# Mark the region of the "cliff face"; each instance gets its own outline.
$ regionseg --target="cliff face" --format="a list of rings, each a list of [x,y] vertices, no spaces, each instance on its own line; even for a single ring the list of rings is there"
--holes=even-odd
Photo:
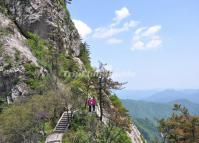
[[[8,10],[6,17],[3,13],[0,13],[0,79],[0,95],[6,96],[9,103],[15,100],[20,96],[28,96],[34,92],[27,83],[29,77],[27,69],[25,66],[29,64],[36,66],[38,68],[35,71],[36,76],[42,79],[48,72],[43,65],[38,62],[38,58],[32,52],[31,47],[27,43],[27,38],[29,38],[29,33],[33,33],[37,35],[41,38],[49,42],[53,47],[55,49],[61,53],[66,56],[71,55],[72,59],[78,64],[80,69],[84,68],[82,61],[78,57],[80,53],[80,46],[81,42],[80,37],[74,25],[66,8],[64,3],[60,0],[25,0],[27,1],[19,0],[5,0],[5,2],[1,2],[1,7]]]
[[[37,34],[42,38],[50,41],[57,47],[62,50],[67,52],[71,52],[74,56],[78,56],[80,52],[80,51],[79,47],[81,42],[80,37],[74,25],[66,8],[66,6],[63,0],[28,0],[24,1],[20,0],[5,0],[5,3],[15,20],[17,25],[24,34],[25,35],[29,32],[35,33]]]
[[[0,14],[0,27],[1,31],[0,40],[1,45],[0,50],[1,50],[0,55],[0,69],[1,89],[1,93],[0,91],[1,96],[4,95],[8,97],[8,99],[7,99],[9,103],[16,99],[18,95],[19,96],[24,96],[28,95],[28,87],[23,80],[25,79],[25,71],[24,64],[28,63],[32,63],[38,66],[37,59],[31,52],[29,47],[25,45],[26,38],[20,33],[16,25],[9,19],[2,14]],[[20,76],[20,81],[16,82],[19,78]],[[5,95],[10,93],[10,96]]]

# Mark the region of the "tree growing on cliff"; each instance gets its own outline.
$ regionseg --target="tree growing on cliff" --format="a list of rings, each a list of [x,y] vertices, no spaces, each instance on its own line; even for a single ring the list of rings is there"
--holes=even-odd
[[[118,90],[122,89],[122,87],[124,84],[125,83],[116,82],[118,81],[113,81],[111,77],[112,76],[112,72],[106,69],[105,66],[107,65],[100,63],[99,66],[98,72],[97,74],[98,84],[99,96],[100,112],[100,118],[101,122],[104,114],[102,109],[107,107],[110,108],[110,103],[109,101],[111,100],[107,100],[110,96],[113,89]]]
[[[85,42],[86,43],[81,43],[80,46],[80,53],[79,57],[84,64],[87,70],[91,70],[92,68],[91,67],[90,56],[89,45]]]
[[[173,114],[167,119],[163,119],[159,121],[159,129],[163,136],[164,142],[164,143],[168,142],[169,143],[198,143],[199,139],[199,117],[197,116],[191,116],[186,108],[181,106],[182,105],[175,104],[173,110]]]

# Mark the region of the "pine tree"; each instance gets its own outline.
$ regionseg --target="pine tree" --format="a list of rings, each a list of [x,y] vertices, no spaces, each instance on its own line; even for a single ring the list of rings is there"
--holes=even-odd
[[[182,105],[175,104],[173,110],[174,111],[170,118],[166,119],[163,119],[159,121],[159,129],[163,136],[164,142],[173,143],[198,143],[199,139],[199,117],[195,116],[191,116],[187,108],[180,106]]]
[[[111,77],[112,76],[112,72],[108,70],[105,68],[106,64],[99,63],[101,64],[99,64],[98,75],[97,73],[98,77],[97,76],[98,80],[98,85],[99,93],[100,115],[100,119],[102,122],[103,114],[103,110],[104,106],[111,103],[107,103],[108,101],[109,100],[105,100],[111,95],[111,93],[113,89],[118,90],[122,89],[122,87],[124,84],[125,83],[120,83],[116,81],[113,81]]]

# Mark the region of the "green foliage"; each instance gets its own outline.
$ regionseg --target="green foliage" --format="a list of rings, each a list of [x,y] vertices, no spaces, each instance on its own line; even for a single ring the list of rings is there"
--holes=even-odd
[[[112,104],[118,108],[120,112],[127,113],[128,115],[128,111],[124,106],[120,100],[116,95],[112,95],[110,98]]]
[[[98,141],[100,143],[105,143],[109,142],[118,143],[130,143],[132,142],[130,138],[128,137],[126,132],[120,128],[116,127],[114,127],[110,124],[107,126],[103,126],[105,127],[101,128]]]
[[[19,62],[20,58],[20,52],[17,50],[15,50],[15,61],[18,62]]]
[[[3,45],[0,40],[0,56],[2,56],[3,52]]]
[[[36,89],[42,86],[43,84],[41,80],[31,79],[30,79],[26,82],[29,86],[30,84],[31,89]]]
[[[14,34],[14,29],[13,25],[9,25],[8,27],[0,27],[0,37],[4,36],[8,36],[10,34]]]
[[[10,108],[5,111],[7,112],[3,112],[2,116],[1,117],[1,124],[3,124],[2,127],[4,134],[8,134],[9,136],[10,137],[6,137],[7,142],[19,142],[23,140],[23,135],[25,136],[29,134],[27,129],[31,128],[32,129],[31,132],[35,132],[36,129],[31,127],[35,127],[35,126],[34,122],[29,122],[31,119],[31,111],[30,113],[27,109],[20,106],[12,106],[15,108]],[[12,114],[12,116],[9,115]],[[20,134],[22,135],[19,135]]]
[[[125,131],[120,129],[121,128],[116,128],[113,132],[114,135],[116,135],[112,137],[117,139],[116,140],[115,142],[120,143],[131,143],[132,141],[131,140],[127,135]]]
[[[89,114],[85,112],[81,112],[81,113],[76,114],[73,121],[72,121],[70,130],[66,133],[64,139],[64,143],[94,143],[92,142],[101,143],[105,143],[109,142],[116,143],[131,143],[131,141],[124,130],[116,127],[111,124],[105,125],[103,124],[97,119],[95,114]]]
[[[146,119],[146,118],[150,120],[154,125],[157,125],[157,119],[159,119],[167,117],[171,114],[172,108],[169,104],[153,103],[143,101],[127,100],[122,100],[122,102],[129,111],[130,115],[133,117],[142,119]]]
[[[28,46],[32,48],[31,49],[33,53],[37,58],[38,59],[40,64],[43,66],[47,67],[49,59],[50,53],[49,54],[48,44],[45,40],[41,39],[38,35],[31,33],[27,33],[29,34],[29,38],[27,42]]]
[[[36,95],[26,102],[19,102],[21,103],[16,102],[15,104],[11,105],[6,109],[4,109],[2,113],[0,115],[0,140],[2,140],[5,142],[13,143],[26,142],[37,142],[46,138],[45,134],[44,136],[39,132],[43,132],[46,134],[51,132],[54,125],[53,123],[56,122],[60,115],[65,105],[63,101],[64,97],[59,96],[54,93],[55,92],[50,92],[47,94],[42,96]]]
[[[87,70],[91,70],[92,69],[91,65],[90,58],[89,45],[88,47],[87,43],[82,43],[80,46],[80,53],[79,57],[84,64]]]
[[[71,56],[66,56],[65,54],[61,53],[60,53],[58,57],[58,73],[59,77],[65,80],[66,81],[71,80],[69,79],[73,77],[65,77],[65,73],[67,72],[74,73],[79,71],[79,68],[77,63],[73,60]]]
[[[80,129],[85,129],[89,126],[90,122],[92,122],[94,119],[96,123],[96,118],[95,114],[93,115],[89,115],[88,112],[84,111],[80,111],[82,112],[77,113],[74,118],[74,119],[71,124],[71,129],[75,131],[79,130]]]
[[[1,94],[0,97],[0,114],[2,112],[4,108],[6,108],[7,105],[5,104],[6,102],[4,96],[3,98]]]
[[[197,143],[199,139],[199,117],[197,116],[191,116],[187,108],[180,106],[182,105],[175,104],[173,108],[173,114],[167,119],[163,119],[159,121],[159,129],[162,134],[163,134],[164,140],[164,141],[168,141],[170,143],[182,142],[185,143]]]
[[[68,136],[67,138],[66,136],[63,142],[64,143],[89,143],[89,140],[88,142],[89,138],[87,132],[81,129],[79,129],[79,130],[68,133],[67,137]]]
[[[151,121],[147,119],[137,118],[134,117],[134,121],[139,130],[144,137],[148,142],[149,143],[154,143],[154,140],[158,140],[160,143],[161,139],[162,141],[161,136],[157,128]]]
[[[43,87],[41,86],[45,83],[43,83],[43,79],[40,78],[38,74],[39,70],[40,69],[36,66],[32,64],[25,64],[24,66],[26,71],[26,75],[29,79],[25,82],[32,88],[30,89],[37,89],[41,87]]]
[[[2,36],[4,36],[9,34],[10,32],[5,28],[0,27],[0,36],[4,35]]]
[[[110,99],[112,106],[110,111],[111,117],[110,115],[110,119],[114,125],[115,124],[118,128],[119,127],[127,131],[129,131],[129,127],[131,126],[132,122],[131,118],[130,117],[128,112],[119,99],[116,95],[112,95],[111,97],[110,95]]]
[[[37,58],[39,63],[47,69],[50,70],[56,70],[56,73],[58,73],[58,77],[68,82],[69,81],[71,80],[69,76],[69,80],[66,76],[65,78],[65,74],[68,70],[68,72],[78,72],[79,70],[78,64],[77,64],[71,56],[59,51],[58,49],[54,49],[51,45],[44,40],[39,37],[39,36],[35,34],[29,33],[29,37],[30,37],[27,42],[30,47],[31,47],[32,51]],[[32,80],[31,82],[33,82]]]
[[[24,64],[25,70],[26,68],[26,73],[29,78],[35,78],[36,74],[36,72],[39,68],[35,65],[31,64]]]
[[[169,118],[167,117],[171,116],[172,108],[173,107],[172,103],[152,103],[143,101],[127,100],[122,100],[122,101],[125,106],[129,111],[129,112],[136,124],[140,131],[144,136],[147,140],[149,142],[150,142],[156,138],[158,138],[159,140],[160,134],[157,128],[158,122],[156,122],[162,118]],[[182,100],[183,101],[178,101],[183,105],[187,107],[192,115],[199,115],[199,105],[191,102]]]
[[[8,13],[8,11],[5,5],[5,1],[4,0],[0,0],[0,12],[7,15]]]
[[[91,135],[91,131],[89,125],[93,120],[96,120],[93,115],[88,115],[88,113],[84,111],[82,112],[80,112],[76,113],[74,119],[73,119],[71,124],[70,126],[70,130],[65,134],[64,141],[66,143],[89,143],[89,142]]]
[[[6,70],[10,69],[13,64],[13,62],[10,56],[6,55],[4,57],[4,61],[6,64],[4,65],[7,65],[3,68]]]
[[[46,134],[48,134],[52,133],[54,128],[52,122],[48,121],[50,122],[45,122],[44,125],[44,129]]]

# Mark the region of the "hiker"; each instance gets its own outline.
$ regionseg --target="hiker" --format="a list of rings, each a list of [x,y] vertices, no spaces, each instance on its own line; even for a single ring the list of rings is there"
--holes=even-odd
[[[92,100],[91,104],[92,102],[92,106],[93,110],[91,111],[95,112],[95,107],[97,103],[96,99],[95,98],[94,96],[91,100]]]
[[[89,112],[91,112],[92,106],[92,99],[93,98],[89,97],[86,102],[86,105],[90,106],[89,107]]]

